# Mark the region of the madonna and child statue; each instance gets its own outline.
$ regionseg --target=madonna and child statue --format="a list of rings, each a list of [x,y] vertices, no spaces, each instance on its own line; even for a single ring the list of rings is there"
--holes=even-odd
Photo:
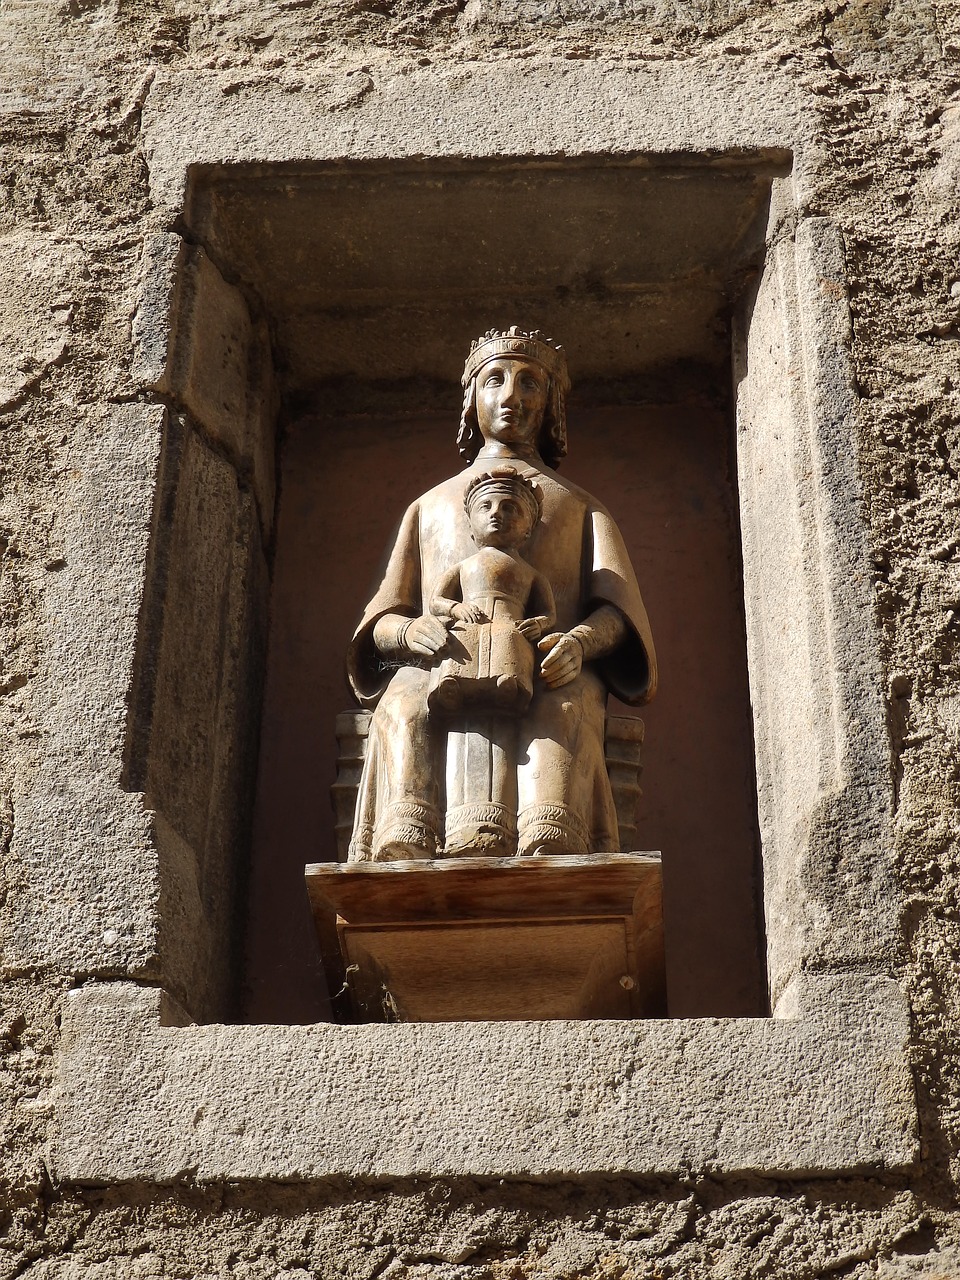
[[[501,931],[453,983],[461,993],[469,971],[497,968],[493,959],[514,943],[542,954],[545,935],[536,923],[597,921],[619,892],[621,916],[636,920],[637,870],[628,875],[605,750],[607,695],[634,706],[649,701],[656,689],[656,659],[647,615],[623,537],[603,504],[557,472],[567,450],[566,399],[570,384],[564,350],[540,332],[513,328],[489,332],[473,343],[465,363],[458,445],[465,469],[417,498],[404,513],[347,654],[348,680],[358,703],[369,712],[347,863],[324,871],[324,889],[311,885],[311,898],[337,911],[340,946],[347,969],[365,955],[367,994],[354,1001],[370,1016],[370,989],[389,993],[389,1005],[398,1017],[599,1016],[597,1008],[621,1008],[593,994],[583,1007],[530,1013],[528,995],[497,995],[494,1011],[469,997],[458,1015],[456,995],[434,993],[434,1012],[413,1009],[430,965],[449,971],[450,938],[431,962],[415,939],[437,924],[517,919],[512,941]],[[586,946],[583,973],[602,970],[608,935],[569,932],[552,949],[561,954],[559,985],[570,987],[570,955]],[[643,854],[644,926],[659,927],[659,857]],[[638,984],[629,959],[619,955],[606,964],[622,998]],[[392,914],[397,933],[393,946],[370,940]],[[403,1012],[404,966],[415,973]]]

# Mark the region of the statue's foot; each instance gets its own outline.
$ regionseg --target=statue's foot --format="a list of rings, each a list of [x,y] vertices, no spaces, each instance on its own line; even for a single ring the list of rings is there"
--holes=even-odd
[[[567,845],[542,842],[531,846],[518,849],[517,856],[526,857],[542,857],[569,854],[570,850]]]
[[[524,684],[517,675],[501,675],[496,682],[496,705],[502,712],[510,714],[522,714],[529,705],[532,697],[532,688]]]
[[[458,710],[462,704],[462,694],[459,682],[454,676],[446,676],[438,684],[432,693],[431,702],[437,707],[449,712]]]
[[[432,848],[425,848],[422,844],[401,840],[388,840],[378,846],[370,860],[376,862],[385,862],[405,860],[427,860],[436,856],[436,850]]]
[[[467,842],[455,841],[446,844],[441,855],[444,858],[471,857],[502,858],[510,856],[514,850],[511,842],[498,832],[497,834],[478,834]]]

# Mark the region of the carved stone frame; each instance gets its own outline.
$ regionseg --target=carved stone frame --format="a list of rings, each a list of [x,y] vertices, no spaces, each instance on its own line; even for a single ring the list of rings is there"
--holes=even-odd
[[[548,1177],[762,1173],[786,1177],[904,1168],[917,1158],[916,1113],[906,1054],[909,1017],[893,974],[897,910],[885,839],[891,801],[856,452],[841,241],[824,219],[794,220],[781,209],[762,281],[736,321],[735,362],[748,649],[754,712],[773,1018],[681,1021],[280,1027],[190,1025],[164,992],[132,979],[163,980],[150,958],[166,923],[145,905],[159,848],[141,822],[136,839],[148,871],[116,891],[130,897],[131,943],[106,955],[97,886],[114,877],[109,846],[78,845],[80,902],[70,965],[97,976],[65,999],[54,1160],[58,1178],[76,1182],[362,1178],[419,1176]],[[420,156],[682,154],[792,150],[792,205],[805,204],[804,113],[775,76],[748,89],[727,70],[697,63],[657,68],[570,62],[516,72],[500,62],[450,76],[432,68],[386,81],[356,108],[331,110],[326,89],[289,96],[272,86],[223,95],[212,76],[156,83],[143,115],[154,201],[175,226],[191,164]],[[166,355],[169,295],[162,286],[177,238],[163,233],[152,248],[136,325],[138,374],[150,384]],[[104,803],[129,811],[134,797],[119,791],[119,765],[100,785]],[[116,558],[144,558],[146,541],[117,531]],[[117,428],[142,435],[157,418],[150,406]],[[23,945],[34,964],[54,926]],[[116,624],[136,633],[136,606],[129,605]],[[137,498],[149,512],[154,487],[144,482]],[[130,680],[120,660],[111,679]]]

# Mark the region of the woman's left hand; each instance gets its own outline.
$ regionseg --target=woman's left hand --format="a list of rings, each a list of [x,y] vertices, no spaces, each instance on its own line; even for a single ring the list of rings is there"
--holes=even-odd
[[[583,651],[580,641],[574,636],[564,633],[553,633],[538,642],[538,650],[546,655],[540,665],[540,673],[549,688],[557,688],[572,682],[580,673],[583,661]]]

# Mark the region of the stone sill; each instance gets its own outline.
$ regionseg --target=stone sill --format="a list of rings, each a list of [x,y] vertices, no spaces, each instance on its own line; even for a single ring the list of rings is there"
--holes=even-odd
[[[795,982],[779,1005],[794,1016],[759,1019],[289,1026],[170,1026],[170,1003],[160,990],[101,983],[77,990],[65,999],[54,1161],[57,1177],[71,1183],[272,1181],[309,1182],[340,1178],[374,1181],[409,1177],[558,1178],[747,1174],[792,1178],[903,1169],[917,1160],[916,1109],[906,1055],[908,1020],[903,994],[890,978],[809,974]]]

